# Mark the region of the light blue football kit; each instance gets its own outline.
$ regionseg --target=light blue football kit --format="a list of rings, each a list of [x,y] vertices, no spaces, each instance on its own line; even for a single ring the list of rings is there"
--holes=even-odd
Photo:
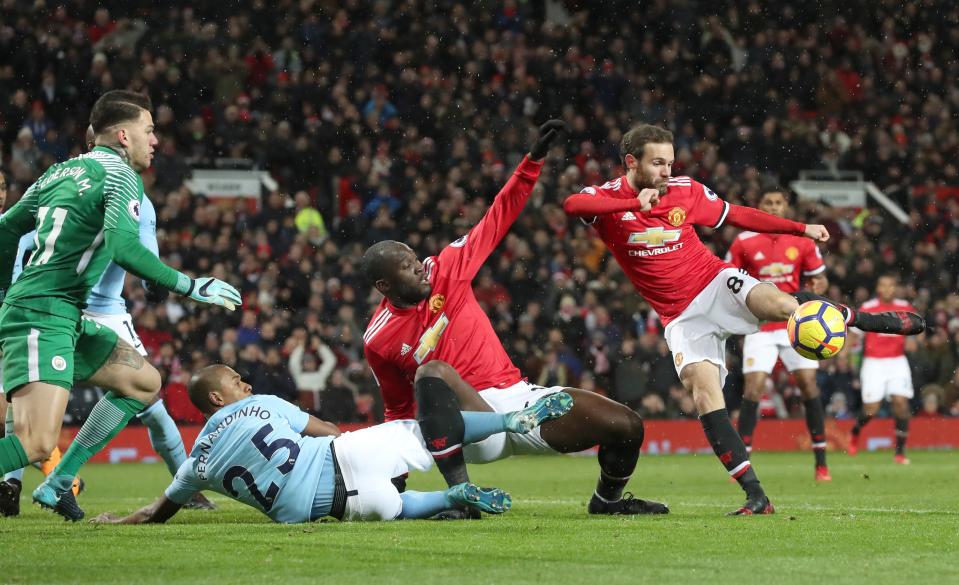
[[[286,401],[272,395],[254,395],[220,409],[208,419],[187,459],[181,466],[165,494],[168,499],[179,504],[186,504],[196,491],[209,490],[226,495],[263,512],[276,522],[289,523],[305,522],[328,515],[333,501],[335,475],[331,449],[333,437],[310,437],[301,435],[309,420],[309,415]]]
[[[259,510],[278,523],[309,522],[329,515],[344,520],[386,520],[428,517],[456,505],[470,505],[491,513],[502,513],[510,508],[510,496],[501,490],[462,483],[443,491],[398,493],[390,479],[414,470],[427,471],[434,465],[431,453],[427,450],[417,420],[397,420],[333,437],[303,436],[311,417],[290,403],[271,395],[253,395],[223,407],[207,420],[187,460],[181,466],[164,495],[170,501],[183,505],[199,490],[213,490]],[[461,412],[464,425],[464,444],[479,441],[506,431],[527,433],[544,421],[564,415],[572,406],[572,399],[567,393],[556,393],[517,413]]]

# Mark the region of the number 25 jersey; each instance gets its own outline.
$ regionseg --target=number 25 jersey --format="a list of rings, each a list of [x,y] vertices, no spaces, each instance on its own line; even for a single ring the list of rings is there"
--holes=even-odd
[[[173,481],[165,493],[167,499],[185,505],[197,491],[210,490],[227,496],[260,510],[277,522],[294,523],[310,521],[315,497],[320,483],[333,484],[334,471],[326,459],[333,437],[310,437],[301,435],[309,420],[309,415],[286,401],[272,395],[254,395],[224,407],[209,418],[199,435],[189,457],[179,468]]]

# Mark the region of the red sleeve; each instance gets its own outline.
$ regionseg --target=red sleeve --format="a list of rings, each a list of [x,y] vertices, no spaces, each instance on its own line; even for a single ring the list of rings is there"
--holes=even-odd
[[[416,409],[412,384],[398,367],[393,363],[383,358],[369,347],[363,346],[366,358],[383,397],[386,420],[411,419],[415,418]]]
[[[489,256],[505,235],[524,207],[540,173],[543,163],[539,161],[530,161],[527,156],[519,165],[509,180],[497,195],[482,219],[464,236],[455,241],[441,251],[438,258],[438,266],[453,279],[471,281]]]
[[[602,215],[625,211],[639,211],[641,207],[638,199],[632,198],[626,199],[609,197],[599,194],[592,188],[587,188],[583,193],[573,194],[566,198],[563,204],[563,208],[566,214],[574,217],[591,218]]]
[[[803,276],[813,276],[822,273],[825,269],[825,265],[818,247],[815,242],[807,239],[808,247],[804,255],[801,269]]]
[[[761,233],[781,233],[801,236],[805,234],[805,224],[772,215],[753,208],[729,204],[729,210],[724,222],[737,227]],[[720,220],[719,225],[723,224]]]
[[[717,194],[704,185],[695,181],[691,181],[691,208],[688,215],[690,223],[706,227],[717,228],[726,220],[729,204],[719,198]]]

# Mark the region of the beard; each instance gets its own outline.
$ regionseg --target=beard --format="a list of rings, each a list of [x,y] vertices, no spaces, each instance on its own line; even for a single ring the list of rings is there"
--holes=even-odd
[[[656,189],[660,195],[665,195],[668,189],[668,179],[661,179],[656,176],[650,176],[639,172],[637,175],[638,181],[637,190],[639,191],[649,188]]]
[[[411,286],[407,286],[397,289],[396,296],[402,303],[408,306],[412,306],[417,304],[429,297],[430,293],[432,292],[429,286],[413,285]]]

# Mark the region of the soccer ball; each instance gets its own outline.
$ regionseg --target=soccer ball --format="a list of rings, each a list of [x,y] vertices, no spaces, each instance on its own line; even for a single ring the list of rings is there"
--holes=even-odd
[[[822,301],[815,300],[804,303],[797,308],[790,317],[787,324],[787,330],[791,346],[801,355],[809,359],[820,360],[833,358],[842,350],[846,337],[846,326],[842,312],[833,305]]]

